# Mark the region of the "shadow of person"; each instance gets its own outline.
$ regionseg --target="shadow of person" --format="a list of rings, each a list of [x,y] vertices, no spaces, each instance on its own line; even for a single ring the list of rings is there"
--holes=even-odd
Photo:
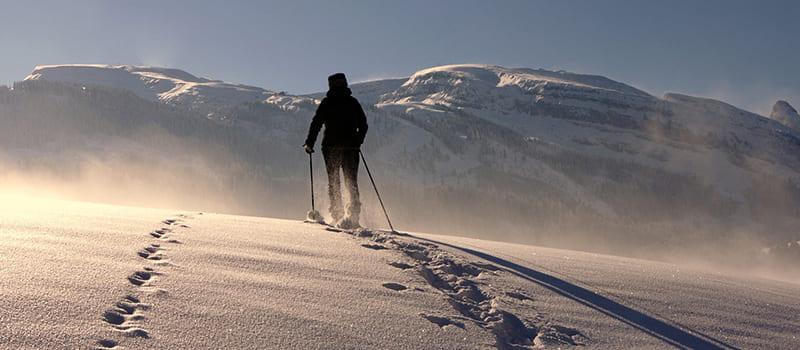
[[[738,349],[738,348],[697,331],[691,330],[687,327],[673,324],[627,306],[585,288],[559,278],[501,258],[496,256],[479,251],[409,234],[403,233],[402,235],[448,247],[485,260],[497,265],[507,272],[526,280],[540,285],[556,293],[600,312],[635,328],[667,343],[677,348],[686,349]]]

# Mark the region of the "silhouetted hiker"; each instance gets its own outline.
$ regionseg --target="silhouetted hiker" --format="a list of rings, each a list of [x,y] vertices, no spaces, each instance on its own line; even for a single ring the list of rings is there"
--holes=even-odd
[[[330,201],[329,211],[335,223],[338,227],[347,229],[359,227],[359,217],[361,209],[357,179],[359,163],[359,149],[365,138],[368,127],[365,114],[358,100],[351,96],[352,93],[348,86],[344,73],[337,73],[328,77],[329,90],[319,105],[311,123],[306,141],[303,147],[307,153],[314,153],[313,149],[318,133],[324,124],[325,129],[321,145],[328,177],[328,190]],[[350,194],[345,218],[342,206],[342,198],[339,172],[340,168],[343,174],[345,186]]]

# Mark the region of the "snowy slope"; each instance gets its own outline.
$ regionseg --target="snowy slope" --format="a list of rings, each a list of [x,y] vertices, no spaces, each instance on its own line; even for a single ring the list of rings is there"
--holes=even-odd
[[[352,84],[353,94],[363,102],[371,127],[363,148],[378,179],[393,179],[380,181],[398,222],[415,229],[446,233],[455,231],[513,241],[594,249],[628,244],[631,239],[658,251],[667,246],[680,250],[709,245],[719,249],[744,235],[747,254],[760,254],[761,248],[794,241],[800,219],[800,132],[777,121],[715,100],[673,93],[658,98],[629,85],[600,76],[557,71],[470,64],[425,68],[404,79],[390,79]],[[82,122],[84,114],[121,119],[119,128],[130,127],[113,107],[92,111],[95,101],[60,86],[46,87],[57,80],[123,88],[179,111],[201,111],[187,116],[227,121],[218,133],[206,132],[186,143],[210,144],[211,152],[201,152],[199,158],[221,154],[208,164],[241,157],[241,162],[221,163],[240,172],[233,178],[216,166],[199,175],[219,179],[242,213],[287,217],[305,207],[307,162],[299,148],[322,93],[299,96],[198,78],[178,70],[148,67],[59,65],[38,67],[16,90],[0,91],[0,101],[25,101],[19,94],[36,102],[0,108],[0,113],[27,108],[41,119],[53,118],[60,122],[78,119],[82,128],[97,121]],[[73,118],[59,118],[53,110],[80,103],[84,106]],[[158,127],[168,126],[177,137],[187,138],[176,118],[162,118]],[[5,148],[36,153],[27,136]],[[16,130],[31,119],[9,112],[9,130]],[[257,194],[270,194],[279,204],[261,208]],[[53,135],[39,135],[39,125],[30,127],[39,139],[51,140]],[[369,211],[364,217],[372,223],[383,215]],[[119,103],[134,107],[140,102],[121,98]],[[4,139],[27,134],[15,132]],[[232,154],[216,151],[229,147]],[[43,158],[18,156],[13,159]],[[319,167],[316,176],[325,177]]]
[[[720,101],[672,93],[657,98],[635,88],[603,77],[545,70],[513,69],[489,65],[452,65],[425,69],[413,74],[399,89],[383,94],[376,106],[380,109],[400,114],[435,133],[439,138],[462,137],[465,145],[485,143],[497,153],[527,155],[533,157],[521,165],[520,160],[506,161],[494,154],[476,156],[491,159],[493,168],[526,169],[531,167],[542,169],[534,178],[567,190],[567,197],[588,202],[595,211],[607,217],[614,217],[614,212],[626,211],[594,194],[590,184],[576,184],[555,174],[564,170],[553,170],[553,164],[541,164],[542,154],[555,154],[564,159],[587,155],[597,160],[611,160],[661,170],[667,173],[698,178],[720,193],[722,201],[730,200],[744,206],[761,204],[748,203],[751,189],[758,186],[752,180],[761,173],[798,182],[800,172],[800,133],[770,119],[735,107]],[[606,176],[592,174],[596,169],[588,168],[578,176],[598,176],[596,182],[609,181]],[[514,175],[527,176],[523,170]],[[465,131],[457,131],[460,122]]]
[[[191,212],[156,210],[4,196],[1,203],[13,203],[0,210],[0,346],[11,349],[122,349],[209,348],[265,349],[353,348],[382,349],[483,349],[566,348],[581,345],[591,348],[694,348],[713,349],[746,348],[790,349],[799,347],[800,286],[710,273],[667,264],[602,255],[434,235],[396,235],[366,230],[357,236],[325,230],[322,226],[292,221]]]

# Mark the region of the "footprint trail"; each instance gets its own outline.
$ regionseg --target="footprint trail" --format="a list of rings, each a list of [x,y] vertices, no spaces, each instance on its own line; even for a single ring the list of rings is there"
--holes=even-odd
[[[156,297],[166,295],[167,291],[152,286],[156,281],[158,276],[164,276],[165,272],[156,270],[156,267],[175,266],[169,262],[165,253],[167,249],[163,248],[161,243],[149,243],[136,252],[136,256],[155,266],[146,266],[139,270],[135,271],[125,278],[132,289],[130,293],[121,298],[101,315],[101,320],[116,334],[128,338],[151,339],[151,333],[143,327],[142,321],[146,319],[146,312],[152,307],[142,301],[142,296]],[[183,243],[176,239],[172,238],[172,234],[183,233],[191,227],[183,222],[193,217],[179,213],[175,218],[167,218],[160,223],[165,226],[148,233],[147,237],[161,242],[172,243]],[[122,349],[121,339],[114,337],[97,340],[91,349]]]
[[[457,314],[453,316],[420,314],[422,318],[442,328],[454,327],[463,330],[467,321],[490,332],[496,339],[495,347],[499,349],[513,349],[551,347],[570,347],[586,345],[588,339],[580,331],[555,324],[534,310],[532,317],[527,311],[525,316],[510,310],[532,310],[531,296],[515,291],[499,290],[490,283],[484,283],[485,278],[495,275],[500,269],[493,264],[468,260],[440,248],[435,244],[392,233],[364,230],[340,231],[350,234],[356,239],[362,241],[361,246],[373,250],[388,250],[400,254],[401,260],[389,262],[390,266],[417,274],[431,287],[442,294],[447,302]],[[410,290],[407,286],[393,282],[388,282],[381,285],[386,288],[398,292],[406,292]],[[413,291],[422,291],[423,289],[415,287]]]

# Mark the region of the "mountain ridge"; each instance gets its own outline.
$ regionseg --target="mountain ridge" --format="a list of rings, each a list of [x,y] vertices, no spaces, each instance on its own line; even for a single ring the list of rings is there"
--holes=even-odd
[[[145,66],[90,64],[68,64],[66,65],[44,65],[36,66],[33,72],[26,77],[24,81],[39,80],[56,81],[84,85],[92,85],[107,86],[129,90],[143,98],[182,106],[209,114],[214,114],[223,106],[232,103],[243,103],[260,101],[277,94],[276,92],[257,87],[198,77],[180,69]]]
[[[431,67],[404,78],[355,83],[350,87],[365,107],[371,128],[363,148],[377,177],[388,180],[381,192],[394,203],[393,220],[412,229],[445,233],[454,230],[471,233],[489,232],[501,240],[575,247],[592,250],[638,241],[644,246],[663,241],[662,230],[677,241],[669,244],[683,247],[699,237],[717,237],[722,241],[738,241],[737,232],[757,242],[745,246],[768,246],[792,240],[800,202],[800,134],[779,122],[720,101],[671,93],[660,98],[630,86],[603,77],[551,71],[468,64]],[[18,113],[7,116],[8,130],[25,126],[27,131],[7,135],[7,148],[34,147],[19,134],[32,133],[39,139],[53,139],[46,121],[65,104],[79,106],[69,118],[56,119],[60,123],[94,117],[76,129],[113,120],[112,130],[140,127],[141,122],[167,129],[168,136],[190,144],[189,153],[207,162],[236,170],[232,175],[221,169],[188,169],[181,177],[220,179],[215,188],[249,211],[237,213],[284,217],[306,210],[307,184],[301,174],[307,174],[308,165],[298,151],[322,93],[297,95],[221,82],[189,83],[201,79],[183,71],[157,68],[78,68],[62,79],[51,70],[71,72],[69,66],[48,66],[10,91],[0,91],[0,104],[32,113],[41,124],[32,125]],[[140,110],[148,115],[133,115],[113,106],[138,106],[140,101],[106,92],[102,106],[91,99],[109,88],[126,88],[113,79],[91,79],[98,69],[121,75],[162,108],[150,105]],[[132,142],[159,155],[171,143],[132,133]],[[269,193],[279,204],[258,204]],[[365,219],[372,224],[382,217],[366,212]],[[714,231],[693,237],[690,233],[698,230]],[[594,232],[586,238],[582,232]]]
[[[96,64],[49,64],[35,66],[34,70],[22,80],[50,80],[77,83],[112,86],[114,82],[112,78],[93,82],[91,78],[81,78],[75,75],[69,76],[70,70],[105,70],[109,72],[116,72],[125,71],[134,75],[139,75],[143,78],[170,80],[180,83],[191,83],[200,84],[209,83],[249,90],[259,90],[265,93],[265,99],[279,93],[277,90],[207,78],[197,76],[180,69],[154,66]],[[537,76],[544,82],[557,83],[572,83],[579,86],[595,88],[627,93],[644,97],[657,98],[647,92],[600,75],[578,73],[561,70],[555,71],[551,70],[527,68],[508,68],[491,64],[476,64],[467,63],[436,66],[421,69],[406,77],[370,80],[352,83],[352,87],[361,87],[387,84],[391,87],[396,87],[402,80],[401,86],[416,78],[436,72],[464,72],[468,69],[473,68],[499,72],[508,75],[519,74]],[[159,99],[131,87],[121,87],[134,91],[140,96],[149,99]],[[177,90],[173,93],[160,96],[162,100],[170,100],[185,91]],[[324,92],[296,95],[283,93],[283,95],[319,98]],[[719,100],[676,93],[668,93],[664,96],[676,94],[725,103]],[[163,91],[154,95],[160,95],[166,93]]]

